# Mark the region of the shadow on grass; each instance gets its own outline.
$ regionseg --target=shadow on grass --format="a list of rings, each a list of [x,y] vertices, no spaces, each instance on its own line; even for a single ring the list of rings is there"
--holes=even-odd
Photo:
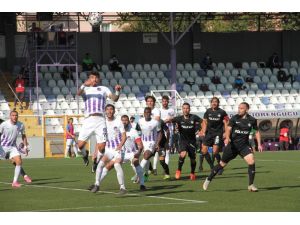
[[[32,184],[37,185],[42,185],[55,184],[68,183],[72,183],[80,181],[81,180],[74,180],[64,181],[66,180],[61,181],[57,181],[43,182],[37,182],[34,180]]]

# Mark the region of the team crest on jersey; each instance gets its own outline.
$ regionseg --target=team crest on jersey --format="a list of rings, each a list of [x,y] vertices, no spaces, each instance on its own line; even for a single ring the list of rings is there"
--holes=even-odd
[[[98,86],[97,91],[101,91],[101,87],[99,87]]]
[[[191,124],[194,124],[194,121],[191,121]]]
[[[248,126],[251,127],[251,125],[252,124],[248,123]]]
[[[221,114],[218,114],[218,117],[221,117]]]

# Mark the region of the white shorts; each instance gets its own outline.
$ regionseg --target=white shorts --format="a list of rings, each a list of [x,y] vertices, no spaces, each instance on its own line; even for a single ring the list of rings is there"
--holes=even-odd
[[[79,135],[78,140],[86,142],[94,132],[96,136],[97,143],[102,143],[106,142],[107,138],[107,131],[105,118],[101,116],[88,116],[83,122]]]
[[[76,145],[76,143],[74,139],[66,139],[66,144],[67,146],[71,146],[72,144],[72,146]]]
[[[19,156],[21,155],[17,148],[18,147],[8,146],[10,147],[0,146],[0,157],[1,159],[5,159],[6,154],[9,153],[9,159],[12,159],[14,157]]]
[[[115,149],[109,148],[106,147],[105,150],[104,156],[107,156],[110,162],[110,160],[120,159],[124,159],[124,151],[116,151]]]
[[[155,150],[155,142],[152,141],[150,142],[143,141],[144,151],[144,153],[147,149],[148,150],[152,152],[156,151]]]
[[[138,152],[125,152],[124,159],[123,158],[123,163],[129,162],[132,163],[133,158],[134,160],[134,155]]]

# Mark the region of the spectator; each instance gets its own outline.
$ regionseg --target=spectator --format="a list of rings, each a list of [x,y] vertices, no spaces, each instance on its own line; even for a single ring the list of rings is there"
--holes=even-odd
[[[203,57],[202,64],[202,68],[205,70],[212,70],[213,68],[212,63],[212,59],[209,54],[208,52],[204,58]]]
[[[280,68],[281,66],[279,59],[279,57],[277,53],[275,51],[272,56],[269,58],[269,62],[268,63],[270,68]]]
[[[66,45],[67,41],[66,32],[63,31],[63,25],[62,23],[59,27],[59,31],[57,32],[58,40],[58,44],[61,45]]]
[[[135,121],[135,117],[131,116],[130,119],[130,123],[132,128],[136,129],[137,124],[133,121]]]
[[[19,98],[20,101],[20,110],[24,109],[22,105],[25,91],[25,80],[23,78],[22,74],[19,74],[14,83],[15,89],[16,94],[14,102],[14,109],[12,110],[16,110],[16,106]]]
[[[247,76],[245,81],[248,83],[253,83],[254,81],[253,77],[249,76]]]
[[[277,80],[281,82],[286,82],[290,79],[291,79],[291,83],[293,83],[293,77],[290,73],[290,75],[287,75],[285,71],[280,69],[279,70],[277,74]]]
[[[221,84],[220,78],[218,76],[214,75],[211,79],[211,82],[214,84]]]
[[[95,64],[91,58],[89,54],[90,53],[86,53],[86,54],[83,60],[82,65],[82,70],[85,71],[92,71],[92,70],[95,65]]]
[[[239,90],[244,90],[245,88],[243,85],[244,83],[243,79],[242,79],[240,74],[238,74],[234,82],[234,88],[238,89]]]
[[[111,71],[115,71],[122,72],[122,68],[119,66],[119,62],[115,54],[114,54],[109,61],[109,68]]]
[[[31,26],[31,27],[30,31],[33,32],[33,39],[36,40],[37,45],[42,45],[44,42],[44,40],[41,33],[39,32],[43,31],[38,27],[37,27],[35,22],[33,22]]]
[[[289,148],[289,143],[292,143],[292,140],[290,135],[290,131],[288,125],[284,125],[280,130],[279,140],[280,150],[288,150]]]
[[[62,78],[65,82],[66,84],[67,79],[71,79],[74,80],[73,77],[72,75],[71,77],[71,70],[70,72],[69,68],[65,67],[63,67],[63,72],[62,70],[61,76]]]
[[[200,90],[203,92],[205,92],[209,91],[208,85],[206,84],[201,84],[200,86]]]

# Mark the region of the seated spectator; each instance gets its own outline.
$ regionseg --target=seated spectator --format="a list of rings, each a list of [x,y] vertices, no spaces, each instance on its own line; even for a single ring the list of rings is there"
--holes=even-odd
[[[65,67],[63,67],[63,72],[62,70],[61,76],[65,83],[66,83],[67,80],[70,79],[74,80],[73,76],[71,76],[71,70],[70,72],[69,68]]]
[[[239,90],[244,90],[245,88],[243,85],[244,83],[243,79],[242,79],[240,74],[238,74],[234,82],[234,88],[238,89]]]
[[[277,53],[275,51],[272,56],[269,58],[268,65],[270,68],[280,68],[281,66],[279,59],[279,57]]]
[[[202,64],[202,68],[205,70],[211,70],[213,69],[212,62],[213,64],[212,59],[209,54],[208,52],[204,58],[203,57]]]
[[[211,82],[214,84],[221,84],[220,78],[218,76],[214,75],[211,79]]]
[[[286,82],[290,79],[291,79],[291,83],[293,83],[293,77],[290,73],[290,75],[287,75],[285,71],[280,69],[279,70],[277,74],[277,80],[281,82]]]
[[[22,74],[19,74],[15,81],[14,82],[15,90],[16,94],[14,102],[14,110],[16,110],[17,102],[20,101],[20,110],[24,109],[23,108],[22,103],[23,105],[23,101],[25,90],[25,80],[23,78]]]
[[[115,54],[114,54],[109,61],[109,68],[111,71],[115,71],[122,72],[122,68],[119,66],[119,62]]]
[[[183,83],[191,86],[195,84],[194,82],[186,81],[186,79]]]
[[[199,87],[202,92],[206,92],[209,91],[208,85],[206,84],[201,84],[200,87]]]
[[[92,71],[92,70],[95,65],[95,64],[91,58],[89,54],[90,53],[86,53],[86,54],[83,60],[82,65],[82,70],[85,71]]]
[[[292,139],[291,139],[289,127],[286,125],[285,125],[280,129],[279,140],[280,150],[288,150],[289,148],[289,143],[292,143]]]

